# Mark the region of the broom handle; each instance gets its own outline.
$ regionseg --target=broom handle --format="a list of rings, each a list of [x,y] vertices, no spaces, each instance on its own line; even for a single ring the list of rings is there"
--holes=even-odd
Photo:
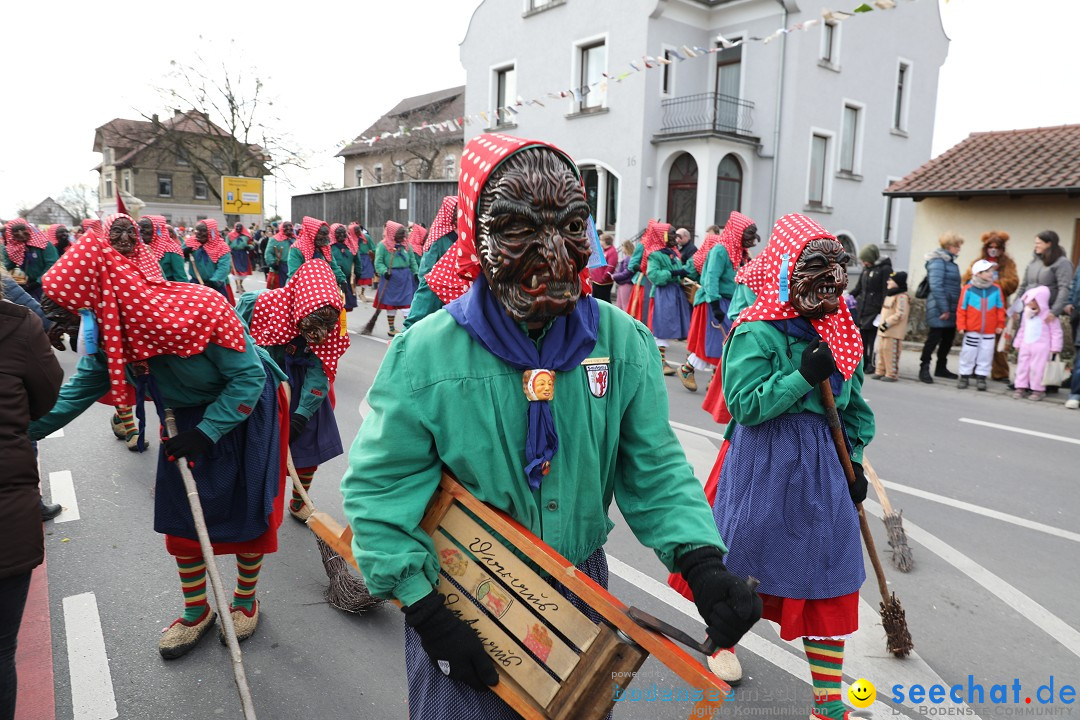
[[[291,448],[287,447],[287,469],[294,489],[308,508],[314,511],[315,507],[310,498],[307,492],[303,487],[295,467],[291,453]],[[287,381],[282,381],[282,387],[285,397],[286,405],[291,409],[291,384]]]
[[[873,485],[878,498],[883,508],[886,515],[893,515],[893,509],[884,488],[883,484],[870,462],[869,458],[864,454],[862,464],[867,476]]]
[[[197,536],[211,584],[230,655],[234,677],[240,698],[245,720],[256,720],[251,694],[242,662],[242,657],[226,595],[217,567],[198,493],[196,482],[184,459],[180,458],[176,462],[182,477],[192,513]],[[177,436],[177,428],[174,411],[166,408],[165,413],[166,432],[170,438]]]
[[[821,392],[827,422],[829,426],[838,456],[845,473],[849,485],[854,484],[856,480],[851,460],[848,453],[839,416],[836,408],[834,396],[828,378],[820,383],[819,388]],[[875,544],[861,503],[856,504],[862,537],[876,575],[883,602],[887,602],[890,597],[883,568],[878,557]]]

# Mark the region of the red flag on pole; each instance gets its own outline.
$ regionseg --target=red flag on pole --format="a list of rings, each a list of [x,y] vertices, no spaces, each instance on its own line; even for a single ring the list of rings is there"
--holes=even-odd
[[[118,213],[128,214],[127,209],[122,199],[122,196],[118,188],[117,190],[117,209]]]

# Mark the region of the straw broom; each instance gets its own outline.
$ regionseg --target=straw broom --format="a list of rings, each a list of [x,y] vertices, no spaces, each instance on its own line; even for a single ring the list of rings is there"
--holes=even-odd
[[[322,561],[329,583],[324,595],[326,599],[333,607],[350,613],[361,614],[376,607],[384,601],[371,595],[364,581],[351,574],[344,559],[335,553],[313,530]],[[295,468],[290,449],[287,449],[287,468],[294,489],[308,508],[314,513],[316,507],[302,484]],[[291,392],[288,382],[282,384],[286,398],[286,403],[290,402]]]
[[[913,558],[902,523],[902,512],[894,512],[883,485],[868,458],[864,454],[863,461],[863,466],[867,476],[873,485],[884,511],[883,521],[888,533],[888,544],[892,550],[891,557],[891,564],[900,571],[906,573],[913,569]]]
[[[887,635],[887,650],[897,657],[906,657],[913,648],[912,638],[907,626],[905,613],[895,593],[890,593],[870,529],[861,503],[857,503],[857,509],[862,537],[876,575],[882,600],[880,604],[882,623]],[[838,456],[849,484],[854,484],[856,480],[853,468],[844,437],[832,390],[828,378],[819,384],[827,420]]]
[[[256,720],[250,689],[248,685],[228,600],[216,563],[198,493],[196,482],[184,458],[178,458],[176,463],[182,477],[192,513],[198,540],[208,573],[218,611],[218,619],[224,632],[229,653],[235,681],[240,698],[245,720]],[[176,437],[177,431],[174,410],[165,409],[165,424],[168,437]]]
[[[361,331],[360,335],[371,335],[381,311],[379,304],[383,289],[387,283],[386,279],[382,279],[379,284],[374,299],[372,303],[375,310],[372,316]]]

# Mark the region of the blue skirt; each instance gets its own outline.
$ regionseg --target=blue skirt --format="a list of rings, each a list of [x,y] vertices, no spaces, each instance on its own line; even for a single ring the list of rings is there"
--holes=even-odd
[[[384,274],[380,281],[377,308],[392,309],[410,307],[415,289],[415,279],[409,268],[399,267],[392,270],[389,279]]]
[[[313,467],[344,453],[340,434],[328,396],[320,404],[303,431],[297,438],[290,437],[289,444],[295,467],[301,468]],[[290,414],[297,410],[308,368],[319,361],[307,349],[302,337],[295,341],[297,348],[295,354],[285,356],[285,370],[292,388],[290,404]]]
[[[708,321],[706,325],[705,342],[706,356],[712,358],[722,358],[723,345],[727,335],[730,331],[733,321],[730,317],[726,315],[730,303],[729,299],[721,297],[718,301],[725,315],[718,328],[710,311],[708,315]]]
[[[655,337],[659,339],[682,339],[687,337],[689,330],[691,310],[686,296],[681,287],[676,281],[662,286],[654,286],[653,291],[651,316],[651,329]]]
[[[423,648],[418,633],[405,624],[405,657],[408,682],[408,697],[409,717],[427,720],[459,720],[463,718],[490,720],[517,720],[521,717],[493,692],[488,690],[478,691],[446,676],[438,669]],[[601,586],[607,589],[609,577],[606,557],[603,548],[599,548],[577,567]],[[552,586],[595,623],[600,623],[600,616],[554,579],[547,579]]]
[[[784,415],[755,426],[737,425],[721,472],[712,511],[720,534],[729,549],[725,562],[729,571],[740,576],[754,576],[761,581],[759,592],[792,599],[820,599],[837,597],[858,591],[865,580],[858,516],[824,416],[810,412]]]
[[[360,270],[357,277],[361,279],[370,279],[374,277],[374,266],[373,261],[369,253],[361,252],[358,256],[360,264]]]
[[[277,413],[276,379],[267,371],[263,391],[247,419],[226,434],[195,461],[193,471],[210,538],[213,543],[243,542],[259,538],[268,528],[268,520],[277,498],[280,474],[278,453],[272,450],[280,446]],[[162,445],[159,450],[155,490],[154,530],[160,533],[197,540],[194,522],[182,479],[175,462],[168,462]],[[179,433],[195,428],[202,419],[207,406],[174,408]]]
[[[342,288],[345,295],[344,309],[349,310],[354,309],[357,305],[357,300],[352,288],[352,284],[351,283]]]
[[[235,275],[246,276],[251,274],[251,270],[250,255],[248,250],[238,250],[230,249],[234,273]]]

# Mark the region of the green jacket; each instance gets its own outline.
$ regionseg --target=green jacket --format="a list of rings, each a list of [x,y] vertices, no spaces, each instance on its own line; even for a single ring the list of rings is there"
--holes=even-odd
[[[346,279],[347,284],[351,284],[360,273],[361,267],[358,255],[353,254],[345,243],[333,243],[331,246],[331,253]]]
[[[392,255],[385,245],[379,242],[375,255],[374,265],[376,273],[381,276],[385,274],[388,269],[399,268],[408,268],[415,276],[419,271],[416,255],[403,243]]]
[[[50,244],[41,249],[28,246],[25,250],[23,264],[19,267],[26,275],[30,284],[40,287],[42,276],[49,270],[59,257],[56,248]],[[6,269],[10,272],[16,268],[15,264],[8,256],[4,245],[0,242],[0,259]]]
[[[364,253],[373,254],[376,250],[376,243],[367,236],[362,233],[359,233],[358,244],[358,253]]]
[[[292,247],[288,253],[288,268],[286,280],[290,279],[305,261],[303,254],[298,248]],[[332,252],[329,263],[339,287],[347,287],[349,283],[337,262]],[[325,258],[320,254],[312,256],[312,261],[316,260],[326,262]]]
[[[193,250],[188,261],[190,273],[190,281],[198,283],[201,276],[202,284],[210,284],[227,285],[232,267],[230,254],[226,253],[221,256],[216,263],[212,262],[208,255],[198,256],[198,250]],[[193,271],[196,267],[198,271],[198,275]]]
[[[679,283],[680,278],[672,274],[673,270],[684,267],[678,259],[673,259],[663,252],[657,251],[651,253],[648,259],[647,276],[652,284],[651,297],[655,295],[656,288],[673,283]]]
[[[442,256],[450,247],[456,239],[456,233],[446,235],[435,241],[432,245],[423,255],[420,262],[418,274],[419,278],[418,288],[413,297],[410,312],[404,323],[404,328],[407,329],[420,320],[440,309],[443,305],[442,301],[430,289],[426,281],[426,276]]]
[[[291,248],[291,243],[287,241],[280,241],[271,236],[264,252],[264,259],[268,267],[275,271],[279,262],[288,262],[288,254]],[[280,249],[280,253],[275,252]],[[280,254],[280,260],[278,256]]]
[[[346,517],[354,531],[354,553],[373,593],[409,604],[428,594],[436,584],[438,564],[431,539],[418,527],[426,506],[438,484],[444,464],[474,496],[506,512],[572,562],[579,563],[604,544],[614,524],[607,515],[612,498],[639,541],[654,550],[669,570],[681,554],[706,545],[724,549],[699,483],[668,423],[667,398],[655,342],[647,329],[614,306],[600,302],[599,337],[589,359],[572,371],[557,374],[551,407],[561,443],[539,490],[530,490],[524,471],[528,402],[522,391],[522,373],[482,348],[449,314],[440,311],[393,340],[367,396],[370,410],[350,451],[348,471],[341,482]],[[586,364],[609,371],[600,398],[591,391]]]
[[[165,252],[159,261],[160,268],[164,277],[167,281],[189,282],[190,280],[185,269],[183,259],[180,254],[173,252]]]
[[[695,297],[695,305],[725,298],[730,300],[736,288],[735,279],[735,271],[730,260],[730,256],[725,247],[718,243],[710,249],[702,268],[700,283],[701,287]]]
[[[329,395],[330,382],[318,357],[305,347],[305,354],[315,362],[307,368],[303,387],[298,390],[292,387],[292,394],[300,393],[296,412],[309,420]],[[256,301],[259,295],[267,290],[242,293],[239,299],[236,310],[244,324],[249,329]],[[287,344],[277,345],[261,346],[283,371],[286,366],[286,358]]]
[[[725,345],[722,364],[724,398],[735,422],[729,423],[725,437],[730,440],[735,423],[750,426],[757,425],[787,413],[813,412],[824,416],[824,410],[819,391],[808,383],[799,371],[803,350],[809,345],[808,341],[790,338],[765,320],[740,324],[730,335]],[[836,406],[843,418],[852,446],[851,460],[861,462],[864,449],[875,436],[875,421],[873,413],[861,395],[864,374],[861,362],[851,380],[843,384],[841,391],[836,397]]]
[[[208,406],[197,428],[215,442],[249,417],[240,407],[254,408],[259,400],[266,378],[262,360],[270,358],[258,348],[250,336],[245,333],[245,351],[239,352],[209,343],[203,353],[189,357],[162,354],[146,361],[168,408]],[[63,427],[109,391],[109,380],[105,352],[100,351],[94,355],[81,357],[76,372],[61,388],[59,399],[47,415],[31,423],[30,434],[33,439],[40,439]],[[284,374],[270,361],[269,366],[279,380],[285,380]],[[133,383],[135,379],[128,366],[128,380]]]
[[[227,240],[227,232],[226,235],[227,242],[231,250],[245,250],[249,249],[249,245],[251,242],[251,237],[245,234],[238,235],[235,240]]]
[[[628,269],[636,274],[632,281],[636,284],[639,283],[641,266],[641,263],[643,256],[644,247],[643,243],[637,243],[628,263]]]

